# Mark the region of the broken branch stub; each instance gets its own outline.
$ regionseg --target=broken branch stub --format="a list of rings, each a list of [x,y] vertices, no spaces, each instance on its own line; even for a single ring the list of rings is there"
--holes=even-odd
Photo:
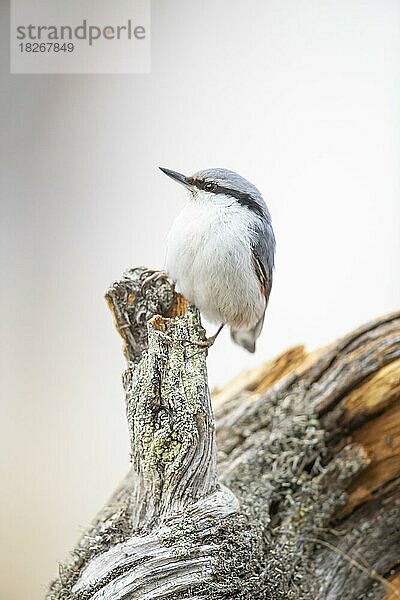
[[[205,351],[194,344],[204,336],[197,309],[186,305],[168,280],[154,277],[143,286],[153,272],[133,268],[106,295],[124,342],[128,366],[124,379],[133,468],[60,568],[59,577],[50,585],[47,600],[205,599],[210,600],[382,600],[400,600],[400,313],[385,316],[364,325],[326,348],[308,353],[299,345],[251,372],[241,375],[216,394],[216,428],[218,447],[218,475],[216,479],[214,425],[207,383]]]
[[[125,379],[127,415],[130,435],[132,462],[135,477],[133,495],[134,513],[132,517],[134,530],[146,530],[162,523],[172,514],[184,510],[186,506],[214,492],[217,485],[215,452],[215,436],[210,397],[208,386],[204,351],[189,342],[200,341],[199,333],[201,329],[198,311],[192,307],[188,307],[186,315],[170,319],[155,317],[148,323],[148,349],[137,366],[128,369]]]
[[[107,299],[114,313],[117,327],[125,341],[128,366],[124,376],[127,415],[131,447],[132,470],[131,479],[131,536],[89,562],[72,590],[77,598],[146,598],[166,597],[211,579],[213,558],[220,548],[218,542],[207,540],[226,518],[238,512],[238,503],[232,492],[218,484],[216,473],[215,431],[207,379],[205,349],[195,344],[205,339],[197,309],[182,302],[173,292],[173,288],[169,280],[161,279],[148,288],[143,283],[149,274],[143,270],[130,270],[122,280],[107,292]]]

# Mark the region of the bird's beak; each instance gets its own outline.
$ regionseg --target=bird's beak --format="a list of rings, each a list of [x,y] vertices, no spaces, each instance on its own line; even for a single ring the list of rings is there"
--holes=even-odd
[[[161,167],[159,167],[161,171],[171,178],[180,183],[186,186],[189,186],[190,184],[188,181],[186,176],[184,175],[169,169]]]

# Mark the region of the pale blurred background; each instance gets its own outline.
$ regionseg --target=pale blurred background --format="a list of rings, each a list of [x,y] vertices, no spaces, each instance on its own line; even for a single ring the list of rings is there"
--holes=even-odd
[[[156,169],[159,164],[187,173],[211,166],[223,166],[241,172],[262,190],[271,210],[277,238],[276,276],[264,330],[254,357],[232,345],[225,331],[208,357],[211,386],[220,385],[242,369],[259,363],[291,345],[304,342],[310,349],[328,342],[367,320],[399,307],[400,137],[400,3],[396,0],[251,0],[152,0],[152,71],[150,75],[68,76],[8,75],[8,3],[1,1],[1,279],[2,485],[0,514],[2,530],[0,596],[2,600],[35,600],[43,597],[46,584],[79,535],[128,469],[128,443],[120,378],[124,365],[120,342],[102,294],[129,264],[163,267],[166,235],[171,221],[186,201],[184,192]]]

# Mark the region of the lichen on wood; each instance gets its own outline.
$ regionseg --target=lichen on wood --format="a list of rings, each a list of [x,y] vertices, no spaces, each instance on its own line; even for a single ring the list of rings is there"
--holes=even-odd
[[[189,307],[185,316],[168,319],[158,320],[156,328],[152,319],[148,323],[148,348],[137,365],[128,368],[125,379],[127,414],[131,445],[132,462],[135,479],[133,494],[136,511],[132,516],[134,530],[147,530],[150,526],[159,525],[172,513],[183,510],[187,505],[215,491],[217,484],[216,476],[214,426],[206,373],[205,352],[191,342],[200,341],[201,324],[197,309]]]
[[[124,343],[128,366],[124,378],[132,463],[131,471],[62,566],[46,597],[50,600],[183,598],[297,600],[355,600],[400,598],[399,580],[400,564],[400,314],[388,315],[363,326],[328,347],[309,353],[299,346],[239,377],[215,394],[213,416],[208,389],[205,350],[195,344],[205,337],[198,312],[174,292],[173,284],[145,269],[132,269],[108,291],[106,296]]]

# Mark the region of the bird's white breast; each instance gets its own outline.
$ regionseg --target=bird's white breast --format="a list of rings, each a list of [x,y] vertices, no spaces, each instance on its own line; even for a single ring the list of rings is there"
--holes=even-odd
[[[177,290],[184,295],[187,300],[197,306],[207,319],[220,323],[226,323],[235,329],[248,329],[255,326],[265,311],[265,299],[260,290],[260,286],[254,270],[251,249],[250,215],[248,210],[232,202],[227,205],[190,201],[174,221],[168,237],[167,272],[176,283]]]

